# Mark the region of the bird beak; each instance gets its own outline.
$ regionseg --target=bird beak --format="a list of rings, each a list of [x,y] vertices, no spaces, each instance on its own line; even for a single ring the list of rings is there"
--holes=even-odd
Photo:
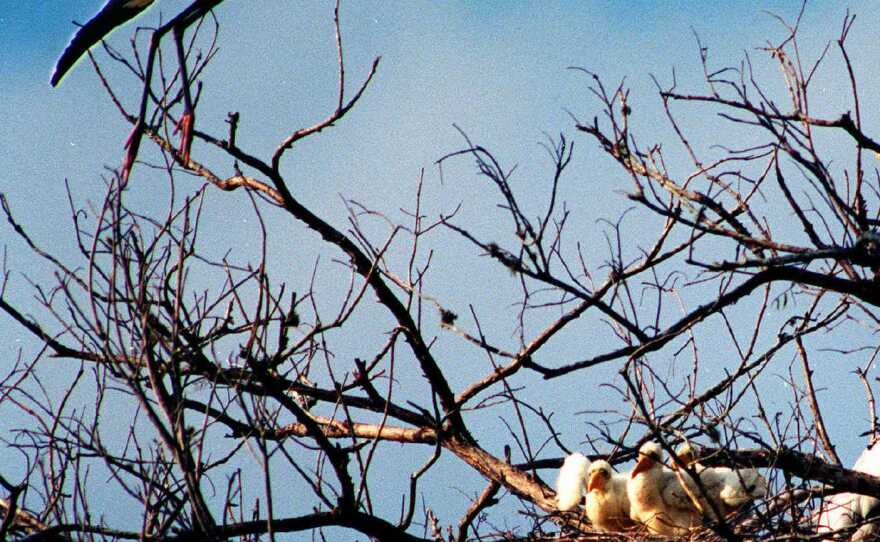
[[[601,491],[603,485],[597,473],[593,472],[590,476],[587,488],[589,493],[596,489],[600,489]]]
[[[631,473],[631,478],[635,478],[638,474],[647,470],[652,466],[652,459],[646,456],[640,455],[637,463],[633,469]]]

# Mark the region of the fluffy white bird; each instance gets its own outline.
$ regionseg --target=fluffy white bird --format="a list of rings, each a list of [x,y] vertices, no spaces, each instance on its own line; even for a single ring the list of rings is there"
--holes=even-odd
[[[588,470],[590,466],[590,461],[583,455],[579,453],[573,453],[566,458],[559,472],[556,483],[557,497],[557,505],[560,510],[565,511],[571,510],[581,502],[586,488],[586,484],[588,477]]]
[[[611,465],[607,461],[599,460],[594,462],[589,466],[588,475],[586,509],[589,520],[597,530],[608,532],[619,532],[635,525],[630,516],[630,506],[627,491],[627,476],[613,472]]]
[[[825,533],[854,526],[866,519],[877,516],[880,511],[880,500],[874,497],[850,493],[838,493],[825,499],[817,519],[817,532]],[[880,445],[876,442],[864,450],[854,465],[853,470],[880,477]],[[868,523],[858,528],[849,539],[856,542],[872,540],[880,534],[880,527],[875,523]]]
[[[691,496],[698,498],[699,491],[693,481],[683,472],[679,475],[663,466],[663,451],[659,444],[647,441],[640,449],[637,463],[633,469],[627,482],[627,492],[630,503],[630,518],[645,525],[651,533],[667,536],[679,536],[687,534],[691,529],[702,525],[702,515]],[[706,505],[697,501],[704,510]]]
[[[676,451],[676,455],[683,463],[694,467],[708,496],[722,514],[727,515],[737,512],[744,506],[756,499],[766,496],[768,488],[766,479],[755,469],[733,469],[725,467],[705,467],[698,462],[693,449],[689,443],[683,443]]]

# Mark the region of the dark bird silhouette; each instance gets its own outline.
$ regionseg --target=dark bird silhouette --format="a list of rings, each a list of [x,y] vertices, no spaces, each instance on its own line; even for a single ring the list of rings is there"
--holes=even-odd
[[[110,34],[113,30],[134,18],[152,5],[155,0],[108,0],[96,15],[79,28],[57,62],[50,80],[51,86],[56,86],[67,73],[90,48]]]
[[[144,89],[134,127],[126,142],[126,152],[121,171],[122,185],[126,184],[138,153],[139,145],[146,127],[144,123],[154,62],[159,42],[167,32],[172,31],[176,43],[184,100],[184,111],[177,124],[175,132],[180,131],[179,160],[186,166],[190,160],[190,152],[193,136],[194,112],[183,42],[183,34],[188,27],[223,1],[221,0],[194,0],[187,8],[165,24],[155,30],[152,37],[144,75]],[[131,20],[151,6],[156,0],[108,0],[94,17],[80,27],[58,60],[50,80],[51,86],[56,86],[65,75],[90,48],[107,36],[116,28]]]

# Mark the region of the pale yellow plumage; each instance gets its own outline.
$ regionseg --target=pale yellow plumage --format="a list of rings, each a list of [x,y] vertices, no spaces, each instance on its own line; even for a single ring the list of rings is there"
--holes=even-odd
[[[700,509],[695,505],[692,496],[698,495],[698,489],[691,479],[685,476],[679,477],[672,470],[662,467],[663,456],[662,449],[657,443],[647,442],[640,448],[638,461],[627,482],[627,492],[630,504],[630,518],[646,526],[650,533],[667,536],[679,536],[687,534],[690,530],[702,525],[702,515]],[[682,484],[682,480],[687,486],[687,491]]]
[[[589,520],[597,530],[608,532],[618,532],[636,525],[630,517],[630,506],[627,491],[627,476],[613,472],[610,464],[602,459],[590,465],[588,473],[588,492],[586,502],[586,509]]]

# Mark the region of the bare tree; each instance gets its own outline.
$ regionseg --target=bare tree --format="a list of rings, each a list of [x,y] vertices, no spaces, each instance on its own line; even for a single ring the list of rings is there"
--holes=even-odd
[[[158,79],[142,67],[136,46],[128,57],[109,52],[138,76],[144,88],[135,114],[93,59],[94,67],[118,112],[157,147],[162,164],[135,164],[130,150],[123,168],[107,178],[104,201],[79,206],[74,189],[69,196],[79,260],[67,263],[33,241],[5,198],[1,201],[10,229],[55,271],[55,284],[34,284],[38,306],[23,308],[0,299],[2,310],[46,346],[36,358],[20,361],[0,380],[0,409],[27,421],[7,445],[28,463],[27,477],[19,483],[0,476],[5,514],[0,533],[39,539],[247,540],[340,527],[380,540],[541,539],[562,528],[575,537],[599,539],[580,515],[558,512],[549,482],[563,455],[584,444],[563,444],[555,427],[553,398],[527,393],[542,380],[592,382],[599,366],[614,366],[617,377],[600,386],[623,400],[620,412],[585,412],[586,444],[594,454],[622,466],[645,441],[657,440],[669,451],[682,440],[700,443],[704,462],[765,469],[772,494],[733,517],[710,513],[697,537],[773,539],[815,536],[809,521],[824,493],[851,491],[880,497],[880,480],[843,468],[822,416],[823,402],[813,383],[818,336],[842,337],[853,327],[876,331],[880,296],[876,281],[880,257],[878,174],[869,163],[880,146],[862,127],[856,67],[846,51],[854,17],[846,16],[839,39],[809,64],[798,49],[799,19],[788,25],[784,39],[762,51],[781,68],[783,91],[755,77],[750,56],[738,67],[717,68],[701,45],[706,90],[686,91],[657,79],[657,92],[675,139],[662,144],[639,139],[627,88],[585,71],[596,116],[575,122],[581,137],[620,165],[636,210],[607,225],[607,264],[592,269],[581,245],[567,234],[572,212],[562,197],[574,146],[564,134],[545,142],[550,162],[546,202],[522,201],[512,170],[462,132],[463,149],[439,158],[439,165],[469,159],[491,187],[485,206],[500,198],[510,237],[496,240],[452,214],[430,217],[421,210],[421,177],[414,202],[394,202],[404,218],[350,201],[348,224],[332,224],[302,200],[281,164],[300,142],[345,121],[378,72],[379,58],[353,89],[347,78],[337,6],[336,31],[338,91],[333,108],[317,124],[293,130],[263,157],[236,141],[239,113],[230,113],[225,135],[191,128],[197,147],[177,150],[173,132],[182,107],[195,113],[200,73],[215,55],[217,26],[211,15],[195,21],[175,63],[156,56]],[[518,310],[499,311],[518,331],[513,341],[484,330],[485,317],[462,300],[437,298],[430,291],[434,236],[458,237],[473,245],[472,255],[517,279]],[[320,236],[326,257],[343,265],[348,279],[325,285],[319,260],[311,277],[286,278],[271,265],[272,214],[294,219],[284,239]],[[234,248],[204,246],[205,195],[219,191],[247,195],[225,203],[251,213],[263,234],[253,243],[260,258],[243,261]],[[463,463],[484,486],[457,520],[439,519],[422,480],[448,457]],[[812,76],[827,62],[851,83],[851,111],[821,115],[810,108]],[[732,129],[731,141],[693,142],[675,111],[698,104],[713,108]],[[166,181],[168,207],[148,213],[123,190],[131,168]],[[613,348],[562,361],[546,352],[584,321]],[[139,523],[120,525],[104,519],[95,489],[105,479],[138,509]],[[839,346],[863,382],[872,436],[877,427],[870,367],[877,349]],[[463,345],[484,374],[463,384],[439,344]],[[358,318],[384,328],[363,341],[369,352],[339,351],[338,333],[363,334]],[[517,508],[525,519],[521,530],[497,527],[487,513],[501,502]],[[494,453],[480,444],[498,415],[508,422],[508,445]],[[783,367],[786,411],[768,405],[765,393]],[[401,447],[424,462],[411,472],[387,471]],[[294,513],[276,502],[283,483],[304,488]],[[71,381],[60,393],[45,367],[61,362]],[[826,137],[846,142],[851,154],[827,156]],[[721,344],[734,361],[718,371],[712,349]],[[380,488],[400,496],[392,505],[373,498]],[[161,28],[149,50],[151,61],[167,28]],[[645,538],[639,531],[619,538]]]

